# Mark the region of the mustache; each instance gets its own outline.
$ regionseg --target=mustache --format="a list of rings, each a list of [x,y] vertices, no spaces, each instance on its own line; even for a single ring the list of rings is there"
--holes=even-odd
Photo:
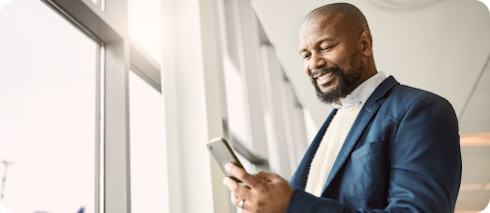
[[[341,68],[338,66],[335,66],[327,68],[314,69],[312,70],[311,75],[310,75],[312,79],[316,79],[320,76],[324,74],[329,72],[333,72],[337,73],[341,72]]]

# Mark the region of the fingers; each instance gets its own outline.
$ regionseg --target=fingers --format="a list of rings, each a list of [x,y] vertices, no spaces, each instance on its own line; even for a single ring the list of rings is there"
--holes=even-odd
[[[244,199],[243,209],[247,209],[247,200],[250,200],[250,188],[243,186],[239,185],[236,181],[228,177],[227,177],[223,179],[223,184],[229,188],[231,192],[231,196],[230,199],[234,206],[239,207],[240,201]],[[247,211],[243,211],[244,213]]]
[[[223,180],[223,184],[228,187],[231,192],[236,196],[243,199],[247,199],[249,197],[250,189],[244,186],[239,185],[237,182],[228,177],[227,177]]]
[[[243,209],[241,210],[245,213],[249,211],[246,210],[250,208],[251,207],[247,208],[247,205],[248,207],[247,201],[246,199],[240,198],[233,193],[231,193],[231,202],[232,202],[234,206],[239,207],[241,201],[244,200],[243,205]]]
[[[238,197],[232,192],[231,195],[231,201],[234,206],[238,207],[239,205],[239,201],[240,201]]]
[[[227,177],[223,179],[223,184],[228,187],[231,192],[233,192],[238,191],[239,185],[236,181],[228,177]]]
[[[240,168],[235,165],[231,163],[227,163],[225,166],[225,169],[234,176],[238,179],[240,180],[248,186],[252,188],[254,188],[259,186],[264,183],[263,182],[263,181],[257,178],[252,175],[248,174],[244,169]]]

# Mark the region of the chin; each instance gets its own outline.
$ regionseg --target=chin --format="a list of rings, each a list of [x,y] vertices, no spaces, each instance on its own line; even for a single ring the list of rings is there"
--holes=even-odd
[[[332,91],[332,89],[326,88],[321,88],[322,93],[326,94]]]
[[[319,85],[320,90],[324,93],[328,93],[332,91],[336,86],[336,81],[335,84],[331,83],[327,83],[327,85]]]

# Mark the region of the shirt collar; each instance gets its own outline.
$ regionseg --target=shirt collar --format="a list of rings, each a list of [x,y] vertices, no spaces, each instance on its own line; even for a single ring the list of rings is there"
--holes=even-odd
[[[367,101],[367,100],[378,86],[387,78],[383,72],[377,72],[376,74],[372,76],[368,79],[363,82],[358,86],[349,94],[343,99],[333,103],[331,103],[332,107],[333,107],[337,109],[348,108],[354,106],[358,104],[362,104]]]

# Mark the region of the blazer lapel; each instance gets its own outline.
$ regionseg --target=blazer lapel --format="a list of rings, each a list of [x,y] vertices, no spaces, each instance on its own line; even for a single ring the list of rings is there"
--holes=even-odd
[[[322,139],[325,133],[327,128],[337,111],[338,110],[334,109],[324,123],[318,132],[308,149],[298,167],[290,182],[290,185],[296,188],[305,189],[307,179],[311,162]]]
[[[359,138],[380,107],[377,101],[384,97],[387,92],[392,89],[395,85],[399,84],[391,75],[381,83],[366,102],[363,107],[352,126],[350,131],[347,136],[341,149],[327,178],[326,184],[324,186],[322,193],[323,194],[332,181],[335,176],[344,164],[351,153],[353,148],[356,144]],[[308,166],[309,169],[309,163]]]

